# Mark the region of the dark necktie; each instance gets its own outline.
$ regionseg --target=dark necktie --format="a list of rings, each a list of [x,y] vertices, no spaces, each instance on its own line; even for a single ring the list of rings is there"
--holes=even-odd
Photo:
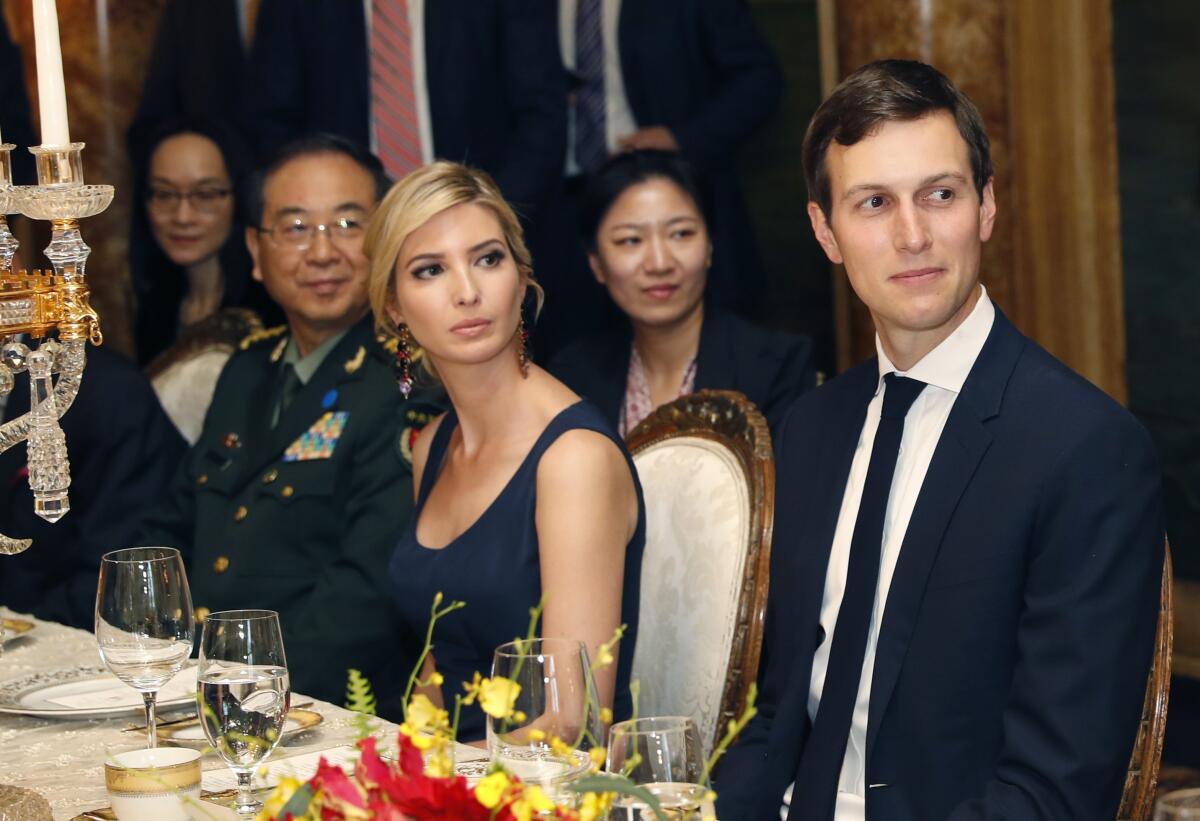
[[[846,586],[836,622],[820,703],[796,775],[788,821],[829,821],[833,815],[838,785],[860,683],[879,574],[884,520],[907,412],[926,384],[890,373],[884,377],[886,384],[882,407],[851,542]]]
[[[602,0],[577,0],[575,23],[575,71],[580,83],[575,94],[575,121],[574,144],[576,162],[584,173],[593,172],[603,164],[607,157],[604,43],[602,25]]]
[[[283,365],[276,394],[274,425],[277,425],[301,390],[303,385],[293,365],[286,362]]]

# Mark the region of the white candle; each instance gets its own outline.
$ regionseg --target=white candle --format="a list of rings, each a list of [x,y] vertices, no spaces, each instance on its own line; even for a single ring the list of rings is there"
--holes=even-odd
[[[55,0],[33,0],[33,16],[36,50],[36,59],[42,145],[47,146],[65,146],[70,144],[58,19]]]

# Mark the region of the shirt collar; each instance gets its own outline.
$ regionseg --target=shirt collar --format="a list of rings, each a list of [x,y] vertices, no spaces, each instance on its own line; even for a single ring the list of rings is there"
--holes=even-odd
[[[959,393],[990,333],[995,317],[995,309],[984,286],[980,283],[980,293],[970,314],[949,336],[920,360],[908,372],[900,372],[886,356],[877,333],[875,338],[879,371],[879,383],[876,390],[877,394],[886,374],[895,372],[954,393]]]
[[[323,342],[306,356],[301,357],[293,335],[289,340],[283,358],[284,362],[293,366],[301,383],[306,385],[330,353],[348,332],[348,328],[330,337]]]

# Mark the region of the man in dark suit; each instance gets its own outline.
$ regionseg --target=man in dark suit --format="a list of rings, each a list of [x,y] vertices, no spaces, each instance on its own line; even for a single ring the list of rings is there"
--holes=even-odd
[[[996,212],[987,139],[978,111],[943,75],[920,62],[887,61],[866,66],[847,78],[815,114],[803,146],[813,227],[830,260],[845,265],[850,282],[873,314],[879,356],[798,400],[777,440],[777,504],[760,712],[718,772],[722,819],[773,819],[788,792],[788,819],[808,821],[1093,821],[1115,816],[1137,728],[1154,636],[1164,549],[1158,466],[1149,438],[1132,416],[1012,327],[978,282],[981,243],[989,238]]]
[[[596,171],[609,153],[637,149],[679,150],[703,179],[709,206],[709,229],[714,248],[708,291],[712,303],[739,310],[753,310],[764,292],[765,277],[736,168],[736,150],[773,112],[782,94],[782,76],[771,49],[758,30],[745,0],[662,0],[658,3],[617,0],[559,0],[560,44],[573,79],[566,189],[539,229],[551,252],[547,267],[551,275],[567,281],[546,281],[549,310],[562,301],[568,307],[560,314],[548,313],[543,322],[552,326],[568,315],[572,327],[550,328],[552,348],[573,329],[576,334],[592,330],[603,321],[596,306],[602,304],[573,231],[575,196],[580,186],[575,177]]]
[[[33,538],[34,546],[20,554],[0,557],[0,603],[19,612],[92,630],[97,580],[102,553],[137,545],[136,534],[147,510],[159,501],[187,446],[162,409],[149,383],[131,363],[106,348],[89,347],[84,374],[76,400],[61,418],[71,469],[70,512],[53,525],[36,516],[28,479],[26,442],[0,453],[0,532],[15,538]],[[5,423],[29,411],[29,376],[21,373],[0,414]]]
[[[150,143],[161,124],[173,121],[222,122],[245,138],[243,118],[236,105],[236,89],[243,87],[247,75],[249,47],[254,35],[257,0],[169,0],[161,12],[138,106],[128,136],[135,168],[145,167]]]
[[[412,507],[410,439],[436,407],[400,397],[388,355],[376,340],[367,301],[368,262],[362,248],[365,225],[388,183],[377,160],[352,143],[335,137],[312,137],[286,146],[253,185],[251,213],[255,220],[246,237],[255,265],[254,274],[287,315],[288,325],[251,336],[231,358],[221,374],[201,434],[175,477],[168,502],[151,519],[144,542],[175,546],[185,553],[198,621],[217,609],[264,608],[279,611],[294,690],[337,703],[343,701],[348,667],[362,670],[383,693],[400,689],[414,655],[386,588],[386,563]]]
[[[560,176],[565,146],[565,78],[556,46],[553,7],[548,0],[402,0],[263,0],[253,56],[246,109],[259,126],[259,145],[267,149],[293,136],[314,131],[339,134],[364,146],[377,146],[392,177],[433,158],[465,162],[488,171],[523,217],[533,220]],[[417,120],[411,124],[416,156],[394,167],[384,152],[391,138],[407,127],[381,115],[380,72],[394,78],[396,71],[412,79],[404,93]],[[383,26],[397,16],[396,29],[383,34]]]

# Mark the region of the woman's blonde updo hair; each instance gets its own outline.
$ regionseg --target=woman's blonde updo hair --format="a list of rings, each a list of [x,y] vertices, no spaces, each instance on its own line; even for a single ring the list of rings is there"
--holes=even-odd
[[[365,239],[364,250],[370,261],[368,291],[377,330],[390,337],[399,337],[399,330],[387,309],[395,304],[393,284],[399,251],[408,237],[430,219],[449,208],[466,203],[476,203],[490,210],[499,222],[509,251],[516,265],[521,283],[534,289],[536,296],[536,309],[540,312],[543,300],[543,288],[534,280],[531,256],[527,248],[520,222],[510,205],[504,199],[492,178],[484,171],[457,163],[438,161],[411,172],[393,186],[383,199],[370,222]]]

